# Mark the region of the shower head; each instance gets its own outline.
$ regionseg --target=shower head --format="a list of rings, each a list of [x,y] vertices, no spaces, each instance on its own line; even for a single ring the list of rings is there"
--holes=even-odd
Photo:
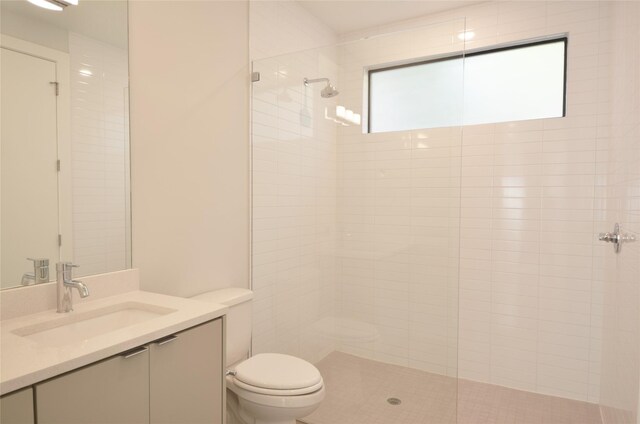
[[[321,97],[326,98],[331,98],[336,96],[340,93],[339,92],[335,87],[329,83],[321,92]]]
[[[322,82],[326,82],[326,87],[321,90],[321,97],[326,98],[331,98],[337,96],[339,92],[336,87],[331,84],[329,79],[327,78],[310,79],[304,78],[304,82],[305,86],[307,86],[313,83]]]

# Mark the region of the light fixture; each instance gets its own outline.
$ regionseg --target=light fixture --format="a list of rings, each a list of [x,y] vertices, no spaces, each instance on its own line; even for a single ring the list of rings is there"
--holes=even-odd
[[[475,32],[471,31],[463,31],[458,34],[458,39],[462,40],[463,41],[467,41],[473,39],[475,36]]]
[[[78,5],[78,0],[27,0],[31,3],[35,5],[49,10],[58,11],[62,11],[66,7],[70,5],[74,6]]]

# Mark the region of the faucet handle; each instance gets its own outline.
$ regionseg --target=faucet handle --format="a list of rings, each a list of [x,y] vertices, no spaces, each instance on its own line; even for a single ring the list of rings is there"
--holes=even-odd
[[[74,268],[78,268],[79,266],[80,265],[76,265],[71,262],[59,262],[56,266],[57,272],[61,272],[63,273],[63,277],[65,281],[70,281],[72,278],[72,269]]]

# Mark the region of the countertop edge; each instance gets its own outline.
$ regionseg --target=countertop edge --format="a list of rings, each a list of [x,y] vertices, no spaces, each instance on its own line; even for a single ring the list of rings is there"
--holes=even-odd
[[[0,381],[0,397],[46,380],[100,361],[166,336],[173,334],[224,316],[228,310],[226,306],[218,304],[210,304],[212,308],[207,312],[201,313],[162,327],[141,333],[141,334],[82,355],[77,357],[72,357],[41,369]],[[193,301],[203,306],[204,302]],[[180,298],[181,300],[192,301]]]

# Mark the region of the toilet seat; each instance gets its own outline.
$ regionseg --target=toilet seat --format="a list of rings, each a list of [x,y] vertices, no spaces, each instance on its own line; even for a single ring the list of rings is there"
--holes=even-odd
[[[256,405],[260,405],[266,407],[279,408],[307,408],[311,406],[318,405],[325,398],[325,388],[322,384],[318,390],[302,395],[270,395],[255,392],[253,386],[250,390],[246,390],[238,385],[238,381],[231,376],[227,376],[227,389],[233,392],[237,395],[241,402],[249,402]]]
[[[254,386],[245,383],[237,379],[234,379],[234,385],[240,388],[253,393],[268,395],[273,396],[297,396],[309,394],[314,392],[318,390],[323,387],[323,380],[312,386],[306,388],[292,389],[271,389]]]
[[[242,362],[235,367],[234,381],[237,386],[245,390],[257,393],[275,396],[291,396],[308,394],[318,390],[322,387],[323,383],[322,377],[316,367],[304,360],[288,355],[273,353],[263,353],[254,356]]]

